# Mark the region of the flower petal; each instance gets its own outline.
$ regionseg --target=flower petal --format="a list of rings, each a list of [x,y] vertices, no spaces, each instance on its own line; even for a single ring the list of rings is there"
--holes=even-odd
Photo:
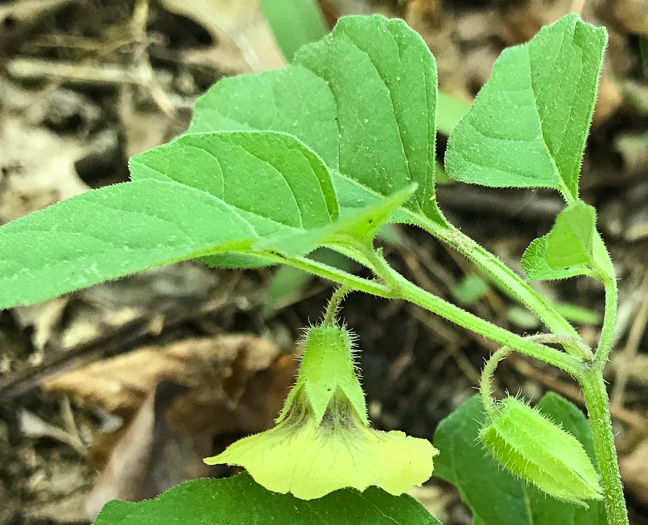
[[[220,455],[205,460],[208,464],[225,463],[243,466],[257,482],[272,491],[283,493],[290,492],[299,498],[307,500],[321,497],[335,490],[347,487],[363,490],[370,486],[375,485],[394,495],[400,495],[414,486],[422,483],[430,477],[433,469],[432,457],[438,453],[427,440],[407,436],[401,432],[384,432],[373,430],[361,424],[335,427],[318,426],[312,418],[300,421],[284,421],[271,430],[245,438],[235,443]]]

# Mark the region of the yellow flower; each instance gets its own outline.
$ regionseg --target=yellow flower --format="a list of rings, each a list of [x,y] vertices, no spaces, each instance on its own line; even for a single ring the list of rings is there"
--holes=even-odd
[[[291,493],[301,499],[307,500],[321,497],[337,489],[351,487],[362,490],[370,486],[377,486],[394,495],[399,495],[416,485],[420,485],[430,477],[433,469],[433,458],[438,452],[427,440],[410,437],[399,431],[385,432],[371,429],[366,418],[366,407],[363,394],[353,366],[350,335],[343,327],[313,327],[307,335],[298,381],[289,395],[277,425],[269,430],[237,441],[220,454],[204,461],[209,464],[227,463],[244,467],[258,483],[270,490],[281,493]]]

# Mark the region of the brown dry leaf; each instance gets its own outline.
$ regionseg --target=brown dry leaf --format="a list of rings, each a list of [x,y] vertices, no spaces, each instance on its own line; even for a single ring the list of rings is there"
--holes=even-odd
[[[423,2],[410,3],[404,17],[406,23],[416,31],[424,40],[434,55],[437,63],[438,74],[442,88],[459,96],[470,97],[468,86],[469,82],[469,71],[458,65],[463,64],[465,58],[459,47],[456,36],[456,21],[444,11],[438,12],[434,6],[435,2]]]
[[[135,87],[127,85],[121,86],[117,107],[125,141],[125,156],[129,158],[167,142],[175,135],[181,133],[182,129],[175,129],[177,124],[164,113],[155,109],[140,107],[135,101]]]
[[[149,396],[128,428],[116,443],[111,453],[108,464],[98,478],[94,488],[86,502],[86,510],[89,518],[94,519],[109,500],[137,501],[147,498],[152,498],[174,486],[186,481],[207,475],[208,469],[202,459],[210,453],[212,440],[209,434],[192,434],[169,425],[166,411],[169,405],[189,391],[187,387],[168,381],[161,381]]]
[[[632,357],[632,358],[629,362],[621,351],[613,354],[606,372],[612,372],[617,373],[619,369],[624,368],[628,371],[628,379],[633,383],[639,385],[644,385],[648,384],[648,357],[644,354],[638,354]]]
[[[20,116],[7,115],[0,120],[0,141],[2,145],[0,152],[0,165],[9,176],[5,177],[0,198],[0,212],[2,219],[9,221],[43,208],[61,200],[85,192],[88,188],[78,177],[74,165],[76,161],[84,156],[88,146],[81,138],[71,138],[63,137],[42,127],[31,126]]]
[[[270,29],[260,9],[259,0],[197,0],[190,2],[183,0],[160,0],[161,5],[170,12],[188,17],[204,27],[218,44],[207,54],[201,53],[198,58],[203,64],[209,62],[214,66],[233,73],[254,72],[284,67],[286,62],[277,45]],[[196,63],[197,57],[193,56],[192,62]]]
[[[538,1],[534,0],[514,5],[502,16],[500,27],[498,31],[499,36],[508,46],[526,43],[544,26],[553,23],[571,11],[573,0],[546,0]]]
[[[14,312],[19,324],[22,328],[33,327],[33,331],[31,338],[35,349],[38,353],[39,358],[42,357],[45,346],[52,338],[52,334],[61,320],[65,308],[69,300],[69,295],[52,299],[39,304],[26,307],[15,307]]]
[[[601,4],[599,9],[608,22],[621,27],[626,32],[648,35],[648,3],[644,0],[604,0],[597,3]]]
[[[620,466],[621,474],[625,489],[632,493],[636,498],[645,504],[648,504],[648,439],[644,439],[635,449],[632,453],[624,457],[620,461]]]
[[[228,335],[215,338],[189,339],[164,347],[145,347],[127,354],[93,364],[46,380],[42,387],[48,392],[66,395],[82,406],[96,408],[123,417],[128,424],[160,382],[166,380],[188,387],[190,392],[170,405],[168,412],[169,421],[178,428],[193,433],[207,433],[213,435],[223,433],[252,433],[268,427],[278,413],[295,373],[295,362],[271,342],[249,335]],[[94,466],[101,466],[110,452],[109,445],[91,449],[89,459]]]
[[[417,25],[427,24],[433,27],[438,27],[441,25],[442,17],[442,10],[441,3],[437,0],[411,0],[407,3],[406,10],[406,18],[417,22]]]
[[[164,347],[150,346],[69,372],[46,381],[42,387],[48,392],[66,395],[81,405],[106,411],[124,417],[124,425],[117,431],[97,437],[87,453],[88,464],[103,470],[87,503],[88,516],[95,517],[105,502],[115,498],[133,501],[153,497],[172,486],[207,474],[202,458],[210,454],[214,437],[220,435],[247,434],[264,430],[270,426],[279,411],[294,377],[296,367],[294,359],[269,342],[251,335],[228,335],[215,338],[188,339]]]

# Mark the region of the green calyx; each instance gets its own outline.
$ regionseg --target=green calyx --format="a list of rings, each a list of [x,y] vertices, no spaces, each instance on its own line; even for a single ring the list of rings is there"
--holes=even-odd
[[[480,431],[480,439],[495,458],[509,470],[555,498],[586,507],[585,499],[602,499],[599,476],[582,446],[573,436],[556,425],[536,410],[516,398],[507,398],[500,403],[498,415],[487,421]]]
[[[358,379],[353,361],[353,336],[349,331],[342,327],[332,325],[309,328],[303,343],[303,353],[297,381],[292,389],[278,418],[277,423],[285,419],[293,403],[304,395],[312,409],[316,423],[319,425],[324,417],[328,407],[335,398],[345,399],[355,411],[357,416],[364,424],[368,425],[366,405],[362,388]]]

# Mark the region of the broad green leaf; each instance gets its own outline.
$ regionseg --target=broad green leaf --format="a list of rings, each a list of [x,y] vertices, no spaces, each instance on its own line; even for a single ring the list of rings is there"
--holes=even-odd
[[[542,29],[529,43],[504,50],[494,66],[491,77],[477,96],[469,113],[457,126],[450,138],[445,161],[446,169],[451,177],[461,181],[499,187],[548,187],[560,190],[568,202],[577,198],[580,164],[596,98],[598,80],[607,39],[606,31],[583,22],[577,15],[568,15],[555,23]]]
[[[441,422],[435,434],[434,446],[441,451],[435,460],[435,475],[452,483],[458,487],[463,501],[468,504],[473,512],[473,524],[478,525],[565,525],[606,525],[604,502],[588,501],[590,508],[586,509],[554,499],[506,471],[485,450],[478,438],[479,431],[485,420],[484,410],[479,397],[475,396]],[[556,394],[550,393],[545,395],[537,407],[580,441],[595,465],[593,445],[588,421],[579,409]]]
[[[132,180],[146,179],[171,180],[196,187],[226,201],[248,220],[259,237],[287,232],[299,233],[328,224],[338,216],[337,202],[330,175],[319,157],[292,136],[275,132],[225,132],[221,133],[205,133],[182,136],[171,142],[131,158],[130,163]],[[256,267],[268,264],[266,260],[255,257],[228,254],[203,258],[204,262],[215,266],[238,267]]]
[[[292,61],[295,52],[303,45],[320,39],[328,32],[321,12],[315,0],[261,0],[261,7],[274,34],[280,49],[288,61]]]
[[[580,200],[561,211],[557,217],[554,225],[547,237],[546,243],[545,258],[549,267],[555,270],[563,270],[578,265],[593,265],[594,259],[593,245],[596,232],[596,212],[594,208],[585,204]]]
[[[391,218],[394,213],[412,194],[416,188],[416,184],[412,184],[390,196],[380,200],[360,210],[355,210],[345,213],[346,217],[320,228],[301,232],[291,231],[282,231],[259,241],[254,247],[260,250],[276,250],[289,257],[296,257],[306,254],[320,246],[327,246],[343,250],[347,247],[357,247],[358,240],[368,246],[381,227]]]
[[[271,525],[310,525],[314,524],[331,525],[391,525],[398,523],[413,525],[442,525],[428,511],[408,495],[392,496],[380,489],[372,487],[362,492],[351,489],[339,490],[319,499],[306,501],[287,495],[271,492],[258,485],[246,472],[229,479],[204,479],[188,482],[171,489],[155,499],[136,503],[114,501],[107,503],[94,525],[158,525],[164,523],[189,523],[193,525],[210,525],[214,524],[245,525],[260,523]]]
[[[208,249],[217,252],[244,248],[257,240],[257,234],[252,225],[230,205],[200,190],[172,182],[145,180],[111,186],[82,194],[7,224],[0,229],[0,309],[20,305],[33,304],[80,288],[154,267],[202,255]]]
[[[274,132],[229,132],[184,135],[171,142],[131,158],[129,163],[133,180],[147,179],[170,180],[198,188],[228,202],[255,227],[260,236],[275,232],[283,227],[302,230],[327,225],[338,216],[337,202],[330,175],[320,158],[292,136]]]
[[[381,16],[349,17],[341,19],[331,34],[321,41],[304,47],[296,55],[293,63],[288,69],[223,79],[198,100],[189,133],[229,130],[278,130],[294,135],[321,157],[332,173],[340,207],[348,209],[363,207],[381,197],[388,196],[414,182],[419,185],[415,196],[406,205],[409,216],[398,215],[395,219],[416,222],[410,215],[415,214],[444,222],[434,199],[434,164],[435,156],[437,81],[435,61],[423,40],[401,20],[388,20]]]
[[[333,221],[337,214],[333,193],[326,189],[326,169],[311,152],[289,136],[269,133],[188,136],[168,146],[134,160],[133,171],[150,177],[88,192],[7,224],[0,229],[0,309],[34,303],[97,283],[185,259],[206,257],[210,263],[215,254],[255,254],[262,258],[269,251],[290,251],[291,255],[304,255],[321,244],[342,245],[358,241],[367,242],[377,229],[412,191],[410,187],[365,209],[353,212],[350,217]],[[207,192],[190,186],[192,174],[209,170],[215,182]],[[241,173],[252,179],[258,174],[266,178],[259,185],[264,194],[249,197],[247,192],[254,189]],[[311,186],[305,186],[299,176],[311,180]],[[247,260],[239,261],[228,259],[229,263],[250,264]],[[219,161],[211,154],[217,145]],[[296,150],[288,148],[285,141],[297,146]],[[272,146],[263,154],[265,145]],[[301,206],[306,200],[311,206]],[[185,146],[176,150],[177,143]]]

